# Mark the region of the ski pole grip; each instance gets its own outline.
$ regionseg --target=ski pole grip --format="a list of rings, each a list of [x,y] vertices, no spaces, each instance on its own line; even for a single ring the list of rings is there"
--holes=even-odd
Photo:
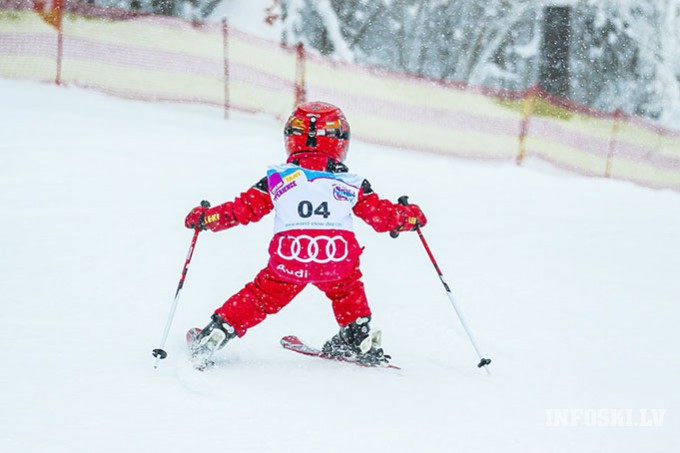
[[[202,212],[199,218],[199,224],[200,225],[195,228],[199,231],[203,231],[207,229],[206,228],[203,224],[205,213],[206,212]],[[200,206],[206,209],[211,207],[211,203],[207,200],[203,200],[200,202]]]
[[[409,205],[408,198],[410,198],[406,195],[404,195],[398,198],[398,202],[400,205],[407,206]],[[389,233],[392,238],[396,238],[399,236],[399,232],[395,231],[392,231]]]

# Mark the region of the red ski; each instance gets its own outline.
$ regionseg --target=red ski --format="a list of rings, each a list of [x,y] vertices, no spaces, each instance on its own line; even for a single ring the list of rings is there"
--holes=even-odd
[[[349,359],[338,357],[325,355],[318,349],[308,345],[299,339],[297,336],[291,335],[283,337],[280,341],[281,345],[286,349],[292,351],[305,355],[330,360],[354,364],[359,366],[373,368],[381,368],[402,369],[396,365],[388,364],[377,366],[373,366]]]

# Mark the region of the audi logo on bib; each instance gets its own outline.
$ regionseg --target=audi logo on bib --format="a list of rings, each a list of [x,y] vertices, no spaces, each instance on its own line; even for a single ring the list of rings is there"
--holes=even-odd
[[[297,261],[303,263],[308,263],[312,262],[322,264],[332,262],[339,262],[345,260],[349,254],[349,248],[347,240],[340,235],[332,236],[327,236],[323,235],[313,236],[301,234],[303,235],[291,236],[286,235],[279,238],[277,253],[280,258],[291,261]]]

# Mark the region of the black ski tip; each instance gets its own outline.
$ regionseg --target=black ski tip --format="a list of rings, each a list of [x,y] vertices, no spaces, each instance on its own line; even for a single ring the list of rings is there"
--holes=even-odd
[[[487,358],[482,358],[478,365],[478,368],[482,368],[482,367],[490,364],[491,363],[491,359]]]
[[[158,348],[153,350],[152,353],[153,356],[160,359],[165,359],[167,356],[167,352],[162,349]]]

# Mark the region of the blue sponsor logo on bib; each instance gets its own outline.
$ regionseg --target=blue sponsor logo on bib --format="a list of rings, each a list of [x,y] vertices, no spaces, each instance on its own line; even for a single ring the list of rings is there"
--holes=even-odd
[[[336,200],[341,201],[347,201],[351,202],[355,197],[355,193],[339,185],[333,185],[333,195]]]

